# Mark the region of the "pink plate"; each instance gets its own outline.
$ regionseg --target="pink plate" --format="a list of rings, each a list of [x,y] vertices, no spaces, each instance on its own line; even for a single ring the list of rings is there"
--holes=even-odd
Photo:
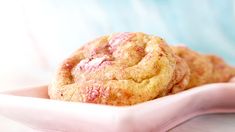
[[[0,114],[5,116],[11,119],[22,123],[34,129],[45,132],[59,132],[57,131],[68,132],[76,131],[83,132],[105,132],[103,131],[112,132],[135,132],[164,131],[168,130],[182,122],[198,115],[209,113],[222,113],[235,112],[235,83],[231,82],[232,83],[222,83],[205,85],[173,95],[168,96],[132,106],[121,107],[92,104],[67,102],[51,100],[48,99],[47,90],[47,86],[19,90],[15,91],[7,92],[0,94]]]

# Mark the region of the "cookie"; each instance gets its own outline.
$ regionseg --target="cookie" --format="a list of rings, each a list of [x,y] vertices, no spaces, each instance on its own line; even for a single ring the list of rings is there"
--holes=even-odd
[[[173,76],[170,90],[168,94],[174,94],[185,90],[186,88],[187,90],[188,83],[189,85],[190,77],[190,70],[188,65],[185,60],[176,55],[176,68]]]
[[[208,80],[208,83],[222,82],[226,82],[230,80],[234,75],[235,77],[235,68],[230,66],[227,64],[226,63],[223,59],[217,56],[213,55],[205,55],[210,61],[211,62],[213,66],[213,70],[212,74]]]
[[[184,85],[183,77],[181,76],[186,74],[182,72],[184,68],[176,68],[176,63],[180,64],[171,48],[167,45],[165,41],[159,37],[154,36],[141,33],[118,33],[110,35],[103,36],[88,43],[73,53],[70,57],[66,59],[58,69],[52,83],[49,87],[49,95],[51,99],[55,99],[67,101],[81,102],[114,105],[130,105],[154,99],[166,95],[173,89],[175,85]],[[173,81],[175,77],[178,81]]]
[[[172,46],[172,48],[177,55],[181,58],[185,60],[189,67],[190,71],[190,78],[189,83],[186,89],[202,85],[204,84],[222,82],[226,82],[230,80],[234,75],[235,77],[235,68],[232,67],[227,64],[220,58],[214,55],[205,55],[192,50],[184,46]]]
[[[213,66],[209,59],[203,55],[188,48],[184,46],[172,46],[172,48],[177,55],[181,58],[185,60],[188,65],[190,69],[190,78],[189,83],[186,89],[194,87],[208,83],[208,79],[209,79],[213,71]]]

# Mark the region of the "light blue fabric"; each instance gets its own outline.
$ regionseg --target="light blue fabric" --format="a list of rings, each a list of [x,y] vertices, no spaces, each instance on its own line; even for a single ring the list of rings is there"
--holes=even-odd
[[[160,36],[167,40],[168,43],[175,44],[183,43],[200,52],[218,54],[224,58],[231,64],[235,64],[235,0],[145,0],[133,0],[129,1],[123,0],[118,1],[116,0],[82,1],[65,1],[61,0],[59,1],[50,1],[50,5],[54,6],[56,12],[60,11],[58,18],[62,23],[58,24],[63,28],[60,33],[62,41],[75,45],[79,43],[83,43],[90,39],[91,39],[100,35],[123,31],[139,31]],[[63,25],[63,22],[71,26]]]

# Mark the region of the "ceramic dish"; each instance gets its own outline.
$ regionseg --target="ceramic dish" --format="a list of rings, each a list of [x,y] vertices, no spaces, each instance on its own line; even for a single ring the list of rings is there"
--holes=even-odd
[[[235,112],[235,85],[234,81],[229,83],[222,83],[205,85],[176,94],[160,98],[154,100],[131,106],[120,107],[81,103],[77,103],[49,100],[47,93],[47,86],[31,88],[8,92],[0,94],[0,114],[14,120],[24,124],[36,130],[46,132],[69,132],[73,131],[86,132],[101,132],[105,131],[112,132],[134,132],[165,131],[195,116],[210,113],[226,113]]]

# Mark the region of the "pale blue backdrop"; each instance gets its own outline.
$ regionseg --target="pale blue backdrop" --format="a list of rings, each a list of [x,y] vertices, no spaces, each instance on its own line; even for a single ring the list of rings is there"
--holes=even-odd
[[[34,9],[33,5],[28,5],[32,8],[27,13],[29,19],[29,23],[34,24],[40,20],[37,26],[41,24],[41,20],[46,22],[47,26],[42,26],[41,29],[45,28],[46,32],[52,32],[58,40],[58,46],[63,47],[63,50],[69,53],[83,43],[93,38],[104,34],[108,34],[113,32],[130,31],[139,31],[160,36],[166,39],[168,43],[173,44],[183,43],[194,49],[204,53],[212,53],[220,55],[230,63],[235,64],[235,0],[144,0],[118,0],[100,0],[95,1],[91,0],[83,1],[69,0],[71,1],[57,0],[58,1],[48,0],[50,1],[37,3],[37,9]],[[35,14],[33,10],[38,11],[37,18],[40,18],[40,13],[42,18],[34,22],[32,18]],[[52,30],[56,30],[56,33],[53,33]],[[24,6],[27,10],[27,4]]]

